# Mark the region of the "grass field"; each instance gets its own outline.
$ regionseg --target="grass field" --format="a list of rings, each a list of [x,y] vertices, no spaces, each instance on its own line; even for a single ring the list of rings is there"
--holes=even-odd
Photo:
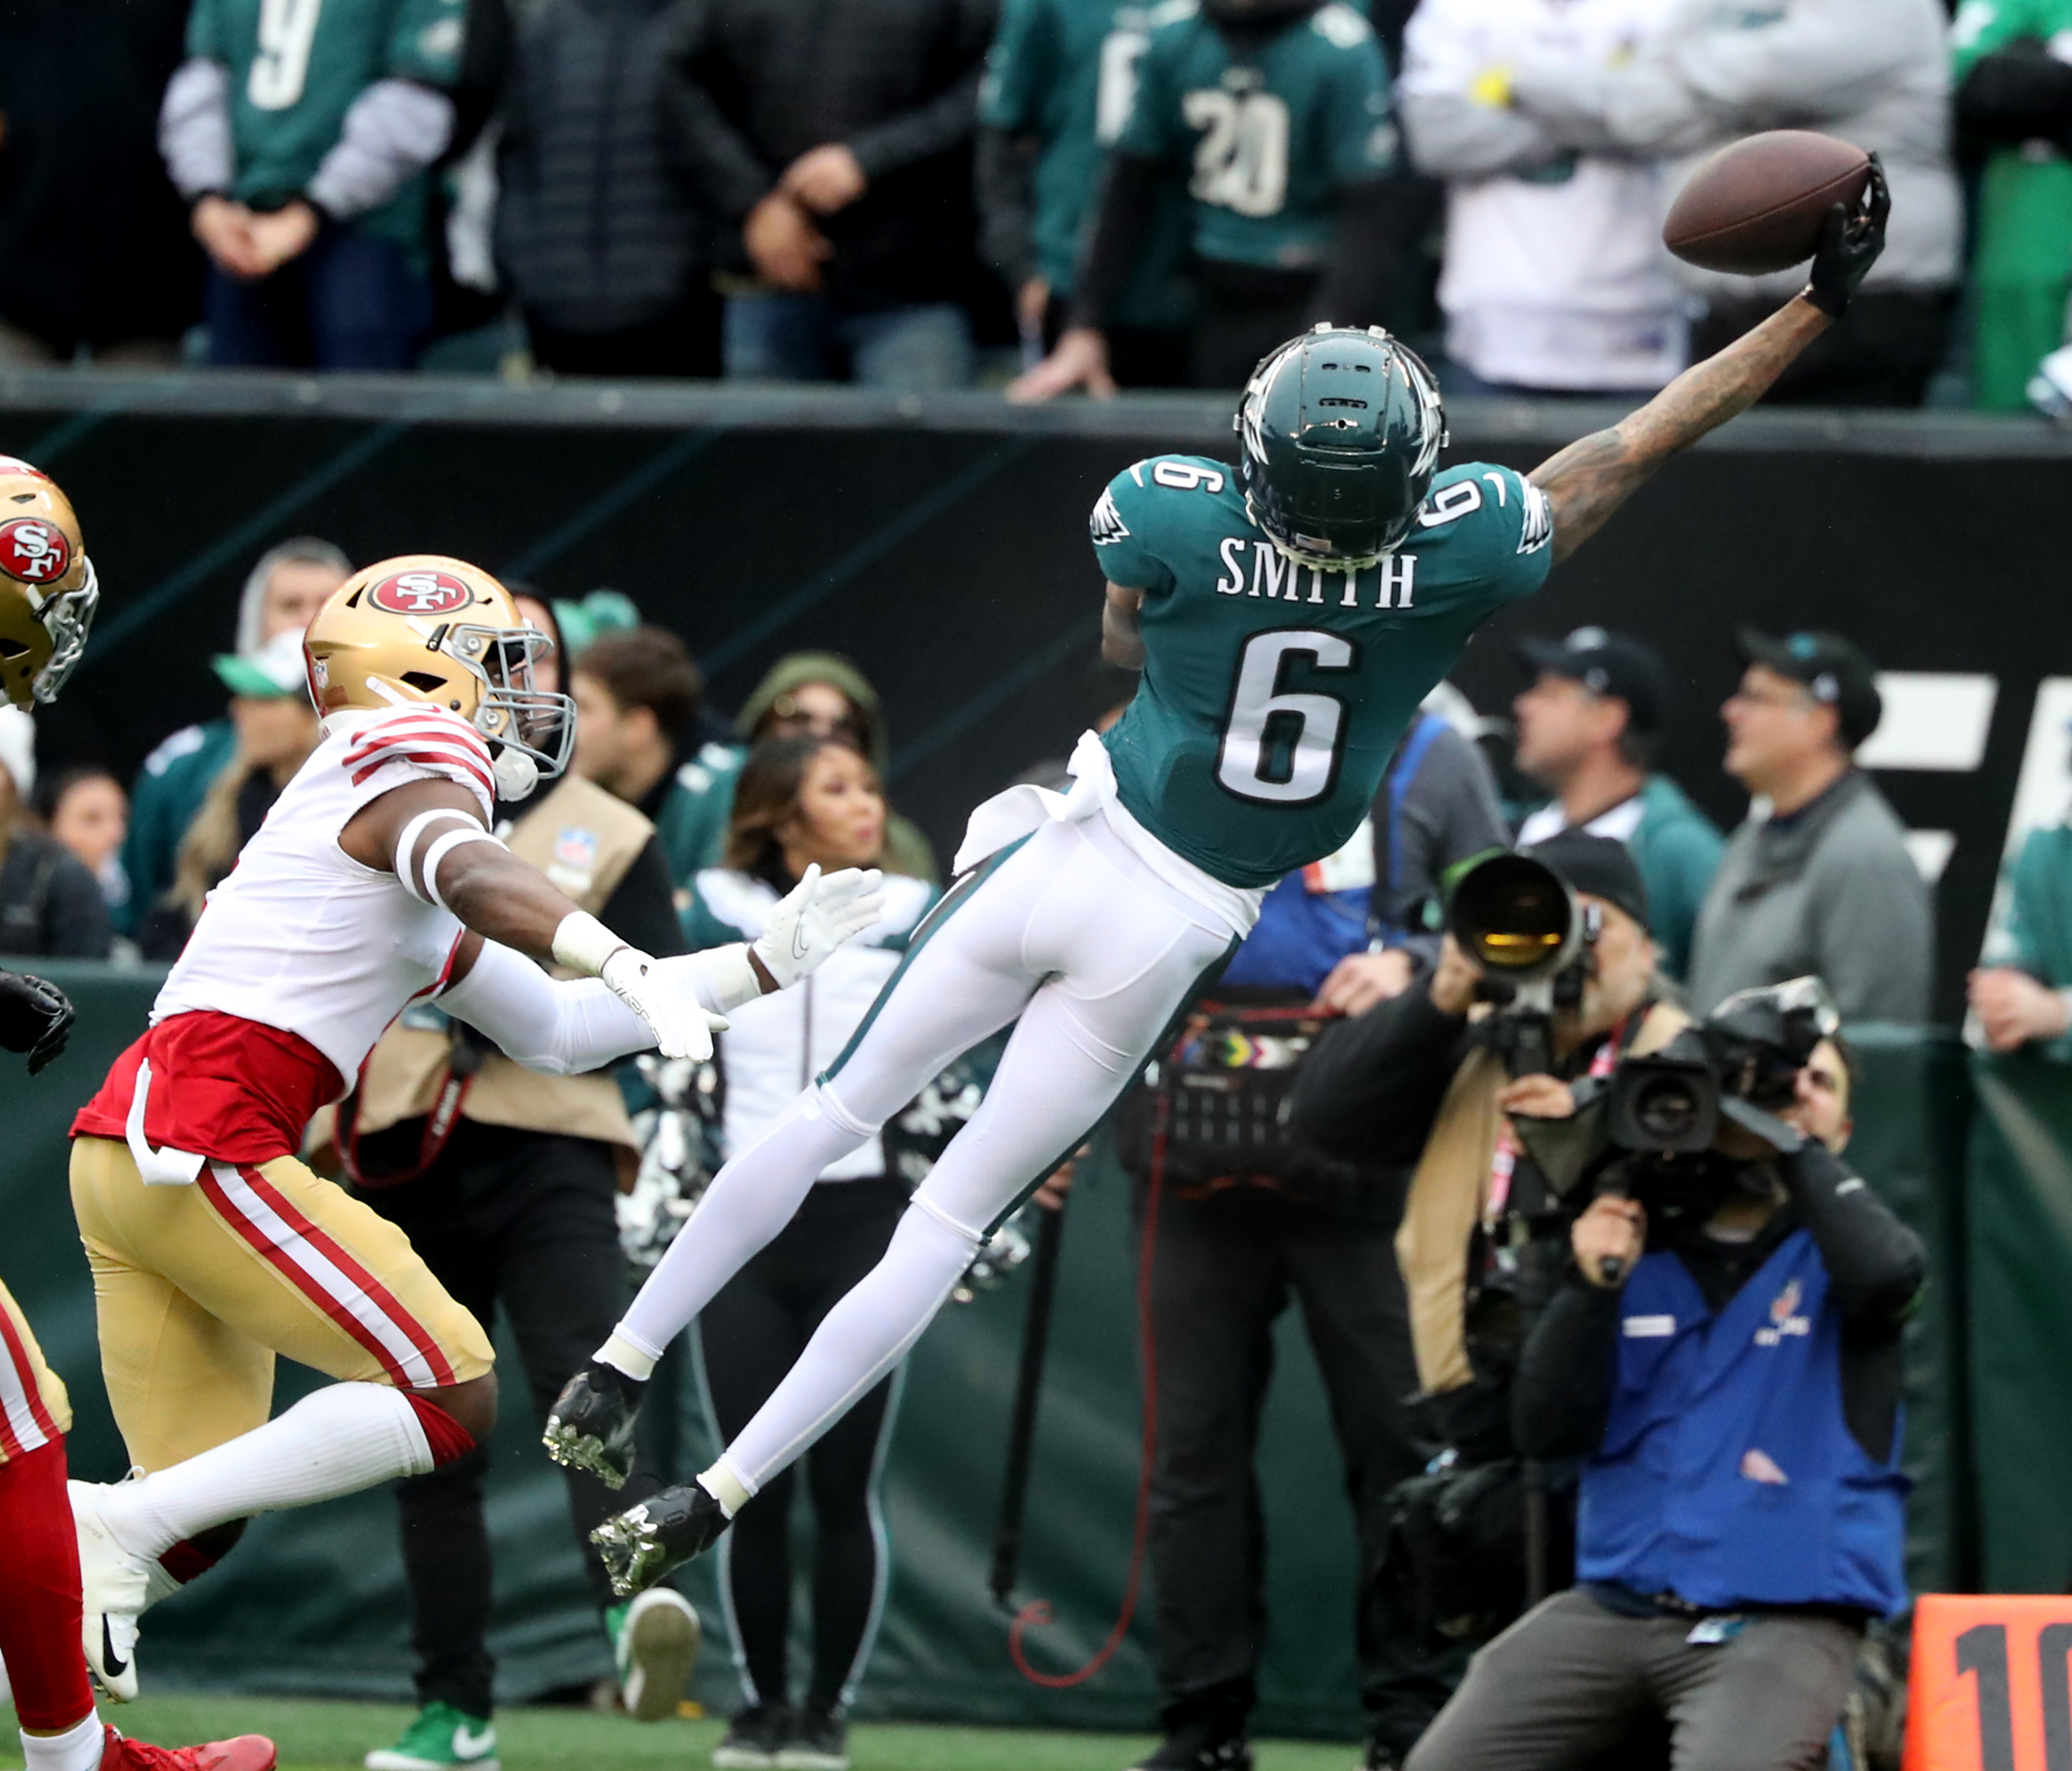
[[[267,1733],[279,1744],[282,1771],[349,1771],[371,1748],[392,1744],[412,1713],[401,1706],[316,1700],[183,1695],[152,1698],[102,1712],[127,1733],[163,1744],[179,1744],[249,1732]],[[1149,1737],[872,1723],[852,1730],[851,1753],[855,1771],[1121,1771],[1151,1744]],[[648,1727],[569,1707],[506,1709],[497,1718],[501,1761],[507,1771],[702,1771],[724,1726],[719,1720],[671,1721]],[[1263,1743],[1257,1749],[1258,1771],[1353,1771],[1360,1753],[1351,1744]],[[11,1710],[1,1705],[0,1767],[23,1765]]]

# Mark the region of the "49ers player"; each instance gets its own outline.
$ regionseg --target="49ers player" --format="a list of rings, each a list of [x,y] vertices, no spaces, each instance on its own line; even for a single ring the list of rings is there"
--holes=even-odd
[[[273,1743],[255,1735],[195,1748],[164,1748],[126,1739],[100,1721],[79,1647],[82,1601],[72,1516],[67,1501],[64,1436],[72,1424],[66,1389],[46,1363],[25,1317],[0,1284],[0,1696],[10,1683],[28,1771],[269,1771],[276,1761]],[[18,458],[0,456],[0,692],[24,712],[54,700],[81,657],[99,592],[71,504],[49,478]],[[63,993],[44,980],[0,971],[0,1050],[26,1053],[33,1077],[64,1050],[73,1013]]]
[[[556,1072],[583,1070],[652,1046],[672,1056],[706,1057],[728,1007],[797,980],[879,915],[878,874],[853,870],[802,881],[756,943],[659,962],[619,940],[490,833],[494,799],[517,800],[565,766],[574,731],[570,701],[532,686],[532,661],[549,645],[490,575],[458,561],[423,555],[369,566],[335,591],[307,630],[304,647],[323,737],[213,894],[154,1004],[150,1025],[74,1122],[72,1197],[94,1277],[105,1387],[136,1473],[115,1486],[72,1485],[86,1590],[86,1655],[111,1695],[134,1694],[136,1619],[148,1605],[214,1564],[252,1514],[334,1498],[462,1457],[491,1429],[496,1399],[489,1339],[390,1223],[297,1160],[310,1116],[344,1092],[382,1031],[409,1001],[431,996],[524,1065]],[[338,1380],[268,1420],[277,1353]],[[565,973],[559,982],[525,955],[551,956]]]

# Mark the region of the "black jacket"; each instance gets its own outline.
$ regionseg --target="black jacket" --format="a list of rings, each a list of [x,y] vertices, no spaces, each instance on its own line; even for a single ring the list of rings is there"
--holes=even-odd
[[[615,331],[660,318],[682,301],[709,263],[709,208],[687,171],[672,162],[663,123],[664,43],[671,26],[667,0],[553,0],[522,31],[506,90],[499,161],[500,191],[495,232],[498,259],[522,306],[551,327],[588,335]]]
[[[673,140],[719,209],[738,225],[801,153],[832,142],[848,145],[866,175],[870,187],[853,204],[819,222],[836,251],[825,272],[828,294],[838,306],[857,310],[960,298],[975,256],[970,152],[978,83],[995,22],[995,0],[679,0],[672,18],[668,103]]]
[[[112,929],[107,906],[92,872],[57,841],[39,832],[18,826],[6,839],[4,856],[0,856],[0,953],[49,957],[106,959],[111,951]]]

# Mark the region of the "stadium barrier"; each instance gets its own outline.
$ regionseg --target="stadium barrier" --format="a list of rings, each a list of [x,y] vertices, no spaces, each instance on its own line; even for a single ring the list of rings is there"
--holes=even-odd
[[[986,1582],[1026,1291],[1026,1279],[946,1311],[908,1362],[884,1491],[894,1564],[888,1605],[858,1712],[1034,1726],[1143,1727],[1156,1707],[1146,1617],[1099,1677],[1073,1691],[1041,1692],[1015,1673]],[[1030,1658],[1046,1669],[1077,1666],[1108,1632],[1127,1563],[1141,1431],[1128,1184],[1105,1156],[1085,1169],[1068,1218],[1018,1597],[1048,1597],[1059,1621],[1032,1635]],[[1991,1184],[1963,1168],[1971,1091],[1964,1054],[1949,1034],[1865,1028],[1856,1035],[1866,1062],[1854,1158],[1930,1245],[1935,1283],[1910,1333],[1908,1466],[1916,1479],[1909,1568],[1918,1591],[1960,1588],[1971,1577],[1962,1210],[1967,1195],[2049,1185],[2072,1143],[2016,1153]],[[150,1617],[142,1662],[150,1683],[398,1698],[409,1690],[405,1610],[393,1503],[379,1491],[307,1512],[261,1518],[224,1567]],[[143,1021],[158,972],[51,964],[80,1010],[70,1052],[33,1084],[14,1062],[0,1065],[1,1267],[75,1398],[75,1472],[96,1480],[119,1477],[125,1461],[97,1377],[89,1280],[63,1182],[69,1117]],[[1269,1638],[1260,1680],[1263,1732],[1352,1735],[1359,1725],[1352,1640],[1355,1545],[1320,1384],[1293,1311],[1282,1318],[1261,1463],[1269,1538]],[[545,1461],[520,1384],[511,1383],[494,1445],[488,1515],[497,1555],[495,1647],[503,1691],[513,1700],[584,1682],[609,1670],[602,1637],[582,1588],[560,1477]],[[2046,1328],[2072,1308],[2072,1216],[2038,1210],[1975,1251],[1970,1276],[1981,1367],[2000,1388],[1976,1415],[1996,1473],[1994,1505],[2054,1531],[2061,1457],[1998,1455],[2016,1433],[2064,1436],[2062,1358],[2021,1329],[2019,1288]],[[2037,1064],[1992,1069],[1988,1085],[2024,1113],[2054,1112],[2050,1136],[2072,1132],[2072,1081]],[[735,1702],[709,1572],[700,1566],[688,1582],[712,1637],[695,1691],[713,1707]],[[309,1374],[283,1366],[277,1407],[309,1387]],[[700,1468],[708,1453],[700,1425],[684,1463]]]

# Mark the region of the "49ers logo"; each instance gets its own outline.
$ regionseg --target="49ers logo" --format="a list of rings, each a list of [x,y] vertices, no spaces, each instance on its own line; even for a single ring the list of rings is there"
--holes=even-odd
[[[0,524],[0,571],[21,581],[41,586],[56,582],[67,574],[72,562],[71,546],[63,531],[47,519],[22,517]]]
[[[380,581],[369,594],[369,602],[376,608],[404,615],[424,616],[450,614],[468,606],[474,600],[473,593],[465,583],[453,576],[431,570],[420,570],[399,574]]]

